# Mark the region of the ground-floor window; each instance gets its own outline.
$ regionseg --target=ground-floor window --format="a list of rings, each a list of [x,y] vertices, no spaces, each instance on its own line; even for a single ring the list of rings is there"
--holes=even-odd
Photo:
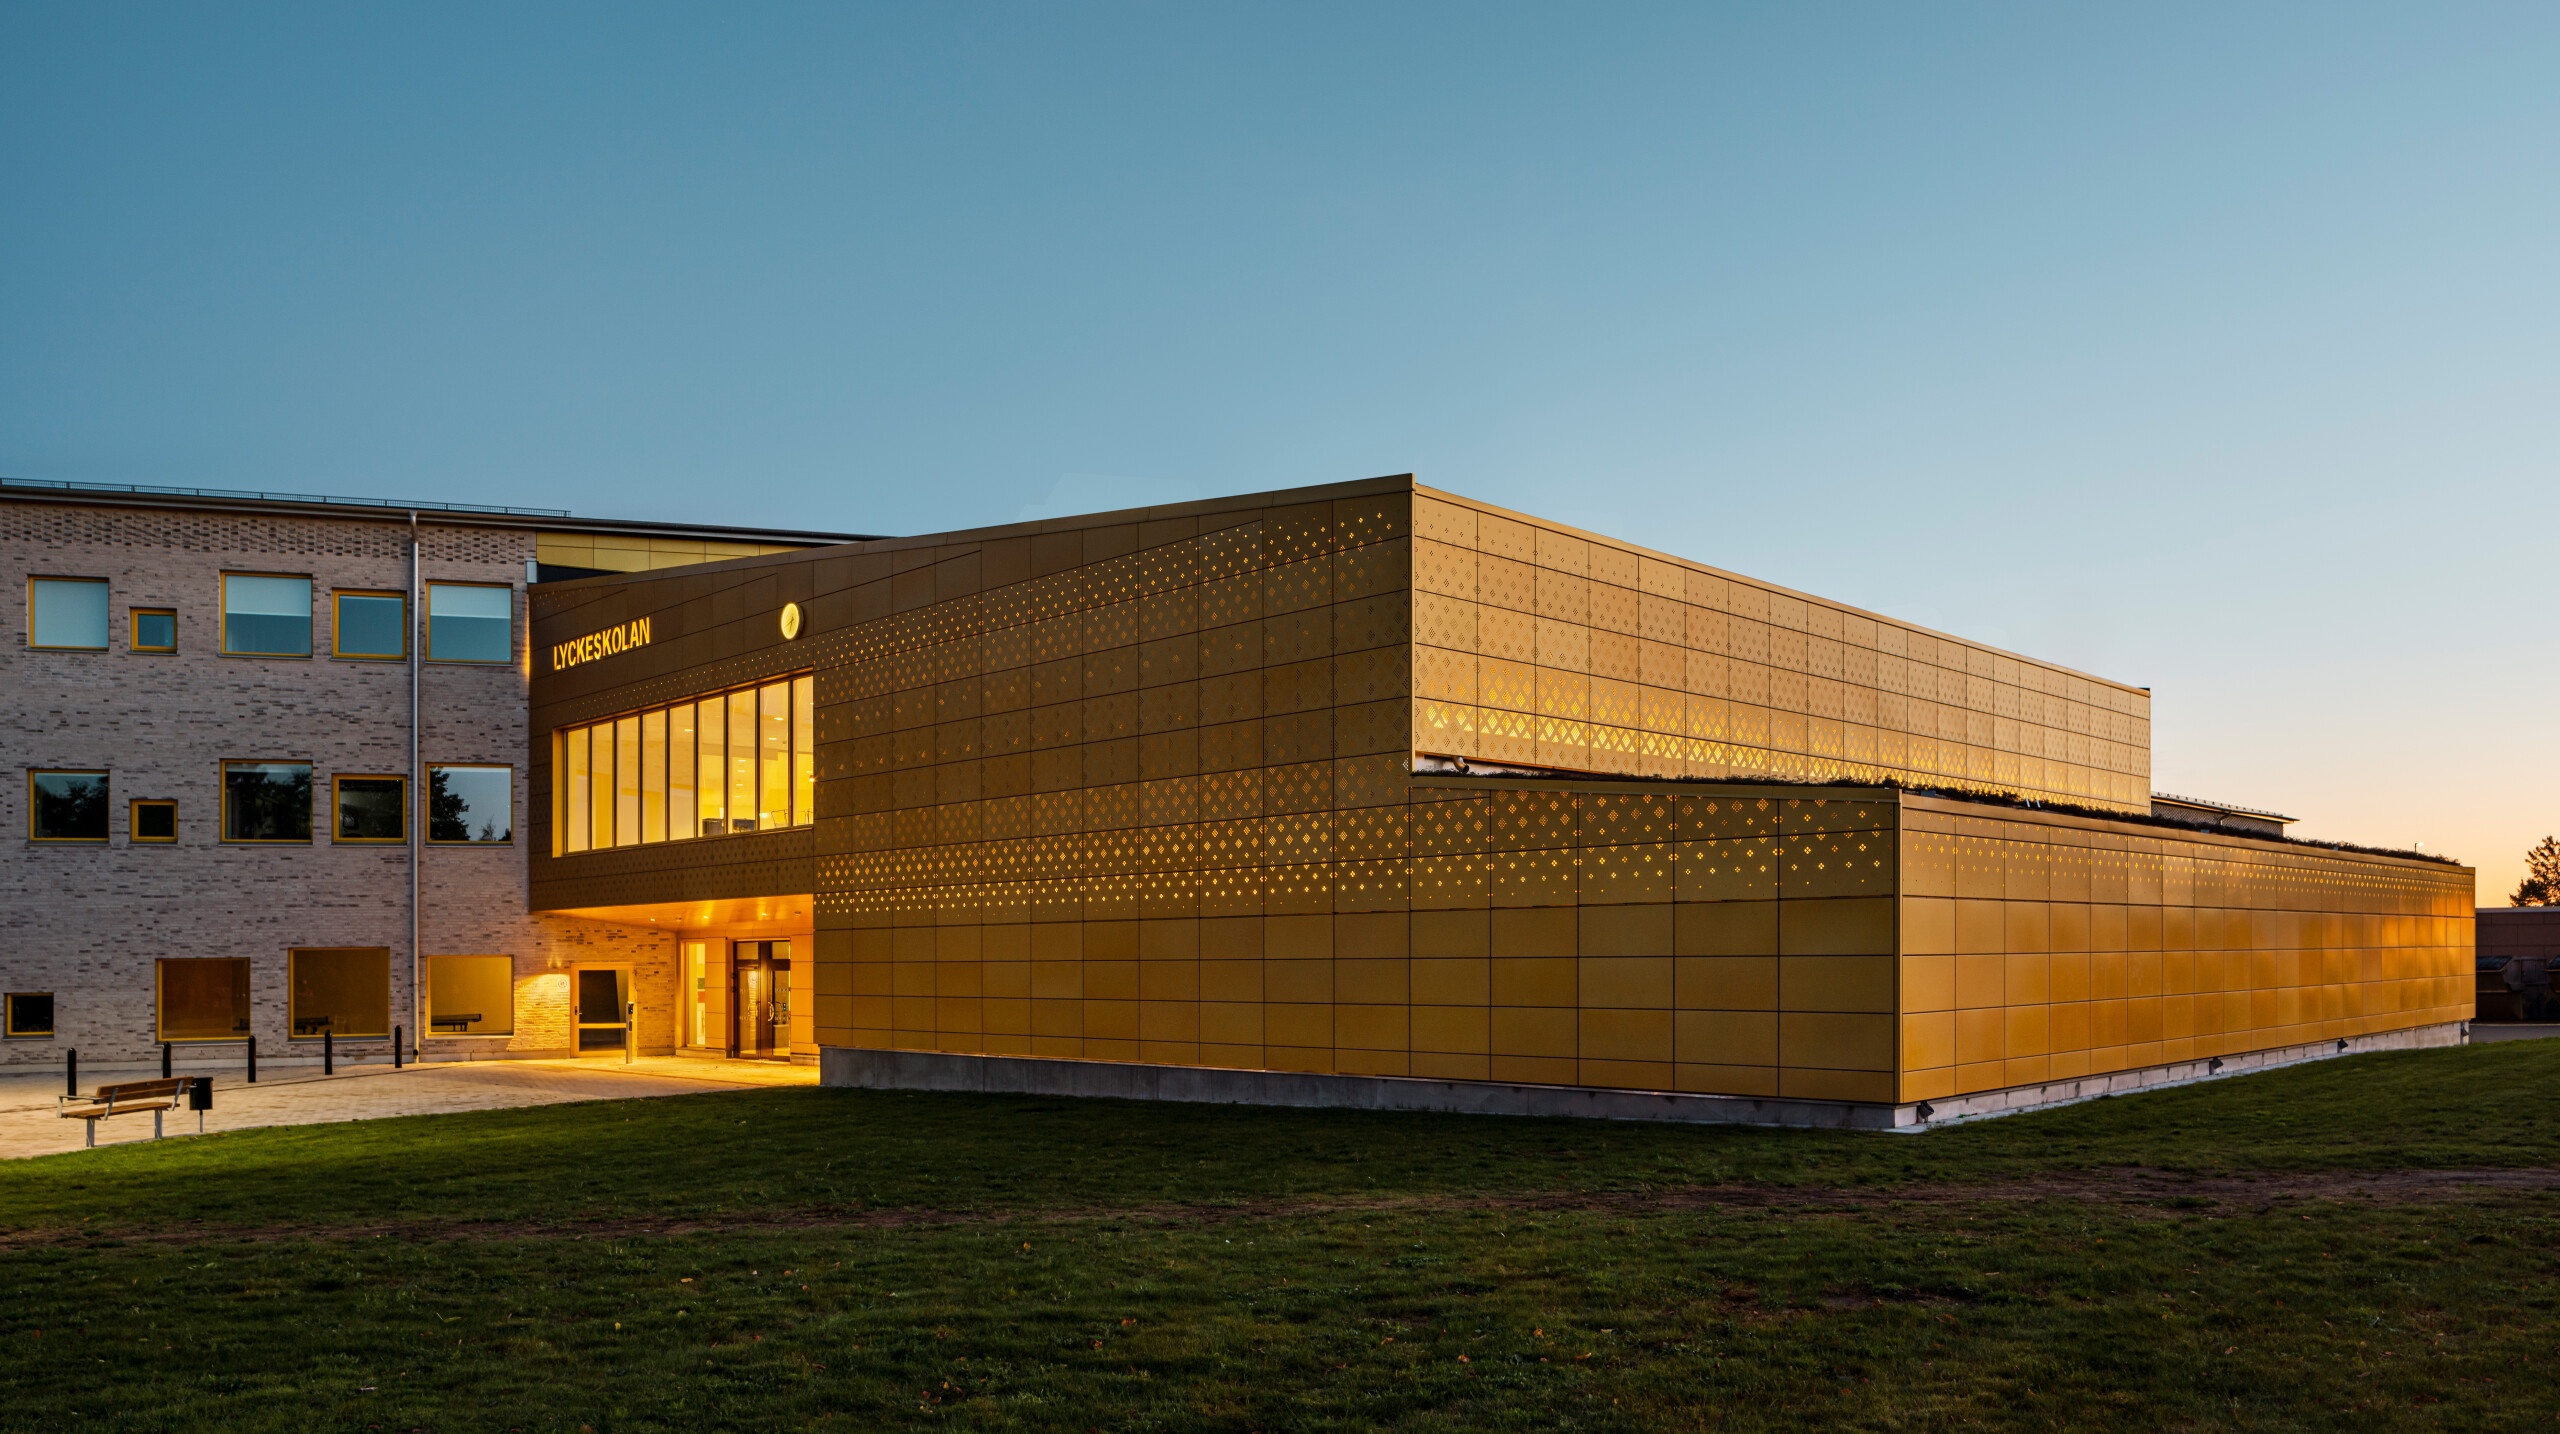
[[[427,961],[429,1033],[441,1036],[513,1034],[513,959],[503,955],[430,956]]]
[[[390,953],[387,948],[295,949],[289,953],[290,1029],[295,1037],[382,1037],[390,1032]]]
[[[52,993],[7,993],[5,997],[5,1035],[14,1038],[48,1037],[54,1034],[54,998]]]
[[[240,1039],[251,1035],[250,962],[244,958],[170,958],[157,961],[158,1009],[158,1038],[165,1041]]]
[[[711,1002],[712,991],[708,941],[683,941],[681,945],[682,976],[680,989],[683,1008],[683,1044],[695,1047],[714,1045]]]

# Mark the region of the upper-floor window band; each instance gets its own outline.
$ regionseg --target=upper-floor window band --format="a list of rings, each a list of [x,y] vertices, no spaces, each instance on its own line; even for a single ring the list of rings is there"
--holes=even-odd
[[[566,853],[808,825],[815,821],[814,678],[805,674],[558,731],[553,768],[555,850]]]
[[[105,579],[34,577],[29,579],[28,644],[35,648],[79,650],[105,650],[109,644],[109,586]]]
[[[427,660],[435,662],[506,663],[513,661],[513,589],[505,584],[429,583]]]
[[[310,656],[312,649],[312,607],[311,580],[306,576],[223,574],[222,652],[237,655]]]

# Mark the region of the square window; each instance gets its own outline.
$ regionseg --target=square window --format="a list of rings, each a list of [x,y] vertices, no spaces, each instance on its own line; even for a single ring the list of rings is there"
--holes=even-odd
[[[52,993],[8,993],[5,997],[5,1036],[12,1038],[49,1037],[54,1034],[54,998]]]
[[[135,843],[150,844],[168,844],[177,841],[177,803],[171,800],[137,799],[131,803],[129,818],[129,840]]]
[[[390,1016],[389,950],[385,948],[328,948],[289,951],[289,1024],[292,1037],[316,1039],[325,1035],[377,1038],[389,1034]]]
[[[311,580],[306,576],[226,574],[222,578],[222,651],[227,654],[308,657],[311,652]]]
[[[29,835],[32,840],[50,842],[104,842],[107,838],[109,795],[109,775],[103,771],[30,771],[29,776]]]
[[[377,592],[339,592],[334,594],[333,655],[345,658],[396,660],[406,657],[406,600],[402,594]]]
[[[512,769],[504,766],[446,766],[429,767],[428,840],[432,843],[508,844],[512,839]]]
[[[33,577],[29,581],[29,618],[28,637],[29,647],[70,650],[104,650],[108,645],[109,586],[103,579]]]
[[[311,839],[312,768],[309,763],[236,761],[224,763],[223,840],[227,842],[259,842],[308,843]]]
[[[428,660],[438,662],[507,663],[514,657],[512,634],[513,590],[505,585],[437,583],[429,585]]]
[[[430,1036],[503,1035],[513,1034],[512,1008],[513,960],[506,955],[489,956],[429,956],[427,963],[429,1032]]]
[[[246,958],[163,958],[156,962],[158,1023],[157,1038],[164,1041],[219,1040],[245,1039],[251,1034],[250,963]]]
[[[405,779],[397,776],[341,776],[334,778],[334,839],[340,842],[398,842],[406,839]]]
[[[130,649],[137,652],[174,652],[177,647],[177,615],[174,609],[136,608],[131,611]]]

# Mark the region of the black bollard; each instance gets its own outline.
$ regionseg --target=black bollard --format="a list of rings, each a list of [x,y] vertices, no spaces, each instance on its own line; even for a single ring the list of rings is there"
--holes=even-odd
[[[333,1032],[324,1030],[324,1075],[334,1075],[334,1057]]]
[[[67,1094],[73,1097],[78,1097],[77,1066],[77,1056],[76,1047],[66,1051],[66,1066]]]
[[[246,1052],[246,1079],[248,1083],[255,1083],[257,1079],[257,1043],[254,1034],[247,1037]]]
[[[396,1026],[392,1035],[392,1050],[395,1070],[402,1068],[402,1051],[403,1031],[401,1027]]]
[[[164,1041],[162,1045],[161,1076],[165,1079],[172,1077],[172,1052],[171,1043]]]

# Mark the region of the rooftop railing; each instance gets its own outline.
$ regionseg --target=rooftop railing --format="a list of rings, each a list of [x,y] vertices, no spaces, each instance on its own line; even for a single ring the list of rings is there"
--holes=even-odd
[[[349,505],[389,509],[484,513],[519,516],[572,517],[570,510],[471,503],[394,500],[362,497],[188,487],[0,477],[0,489],[39,489],[59,491],[140,494]]]

